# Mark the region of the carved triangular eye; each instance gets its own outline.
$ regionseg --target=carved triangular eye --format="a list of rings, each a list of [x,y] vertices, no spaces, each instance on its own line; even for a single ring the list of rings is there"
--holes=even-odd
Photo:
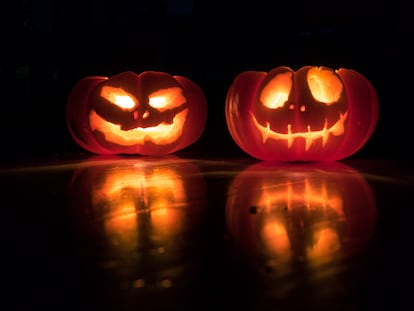
[[[337,102],[340,98],[342,94],[343,90],[343,85],[341,81],[334,71],[324,68],[314,67],[308,70],[307,77],[307,81],[310,91],[312,95],[316,100],[329,106]]]
[[[285,73],[280,73],[274,76],[264,87],[260,95],[260,102],[266,107],[270,109],[275,109],[283,107],[283,106],[288,99],[291,91],[293,82],[292,79],[292,72],[283,72]]]
[[[178,107],[182,105],[186,102],[186,99],[182,93],[182,89],[178,87],[172,87],[170,88],[162,89],[154,92],[149,95],[149,105],[153,108],[158,110],[162,112],[163,111],[171,109]]]
[[[135,109],[137,105],[138,101],[136,97],[122,89],[123,88],[108,86],[103,86],[100,92],[100,96],[122,109],[127,111],[131,111]]]
[[[201,135],[205,127],[207,112],[207,102],[203,91],[199,85],[184,76],[173,76],[167,73],[155,71],[145,71],[138,74],[131,71],[126,71],[111,77],[95,76],[89,76],[78,81],[69,94],[66,111],[67,124],[73,138],[80,146],[88,151],[100,154],[120,154],[165,155],[183,149],[196,141]]]

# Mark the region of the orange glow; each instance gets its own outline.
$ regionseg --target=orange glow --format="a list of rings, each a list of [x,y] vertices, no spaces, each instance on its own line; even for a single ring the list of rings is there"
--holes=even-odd
[[[156,170],[147,177],[145,182],[147,191],[147,194],[144,196],[148,198],[147,206],[149,205],[151,213],[151,222],[153,226],[154,233],[161,236],[167,236],[178,232],[183,225],[182,222],[182,208],[188,205],[183,183],[180,177],[171,169],[166,168],[162,170]]]
[[[136,212],[134,205],[130,204],[132,205],[117,206],[117,210],[113,211],[116,213],[112,217],[105,220],[104,224],[106,233],[110,239],[112,244],[125,249],[136,248],[137,244],[136,238],[137,234]]]
[[[297,138],[306,138],[306,151],[311,147],[315,140],[322,138],[322,143],[324,147],[327,143],[329,135],[338,136],[343,135],[344,131],[344,124],[349,112],[345,112],[344,114],[340,114],[339,118],[335,124],[328,128],[326,122],[324,128],[320,130],[311,130],[310,125],[308,125],[308,132],[302,132],[292,133],[291,128],[291,124],[287,124],[287,133],[279,133],[270,129],[270,124],[268,121],[265,126],[263,126],[257,122],[257,120],[253,113],[251,113],[252,118],[255,125],[261,134],[262,136],[262,143],[266,143],[267,139],[280,140],[286,140],[289,148],[291,147],[296,137]]]
[[[104,223],[106,232],[113,245],[124,246],[129,248],[136,247],[138,231],[138,218],[146,218],[151,224],[151,231],[154,239],[165,239],[179,231],[183,224],[183,208],[188,207],[183,181],[175,171],[169,168],[156,168],[149,170],[144,167],[128,167],[116,168],[108,171],[99,185],[92,193],[92,203],[95,208],[102,208],[106,209]]]
[[[163,168],[155,169],[150,172],[145,172],[144,168],[136,168],[126,167],[106,173],[103,185],[94,191],[92,198],[92,202],[94,206],[101,202],[110,202],[110,206],[115,208],[118,216],[120,211],[140,209],[140,211],[147,210],[155,210],[180,206],[187,206],[184,187],[180,178],[174,171],[168,168]]]
[[[105,218],[104,223],[107,234],[110,239],[112,244],[122,248],[135,248],[137,243],[136,240],[137,231],[136,214],[136,187],[130,187],[136,183],[136,175],[132,172],[109,172],[105,177],[104,183],[92,191],[92,203],[95,208],[105,208]]]
[[[323,228],[314,233],[314,237],[315,243],[307,247],[306,251],[307,257],[310,263],[318,265],[329,262],[333,260],[335,255],[340,249],[340,243],[338,233],[331,228]]]
[[[343,204],[341,196],[325,182],[318,183],[313,180],[306,177],[303,177],[294,183],[295,179],[289,180],[284,184],[278,184],[277,186],[262,184],[261,194],[257,204],[269,212],[276,206],[286,206],[288,210],[295,208],[295,206],[304,206],[309,210],[317,208],[325,211],[328,209],[332,209],[338,216],[343,217]]]
[[[265,107],[272,109],[276,109],[282,107],[287,100],[291,91],[293,82],[292,81],[292,72],[287,72],[283,73],[277,75],[266,85],[262,91],[260,96],[260,100]]]
[[[186,102],[186,98],[182,95],[182,88],[177,87],[170,88],[159,90],[150,94],[149,97],[149,105],[157,110],[162,111],[168,110],[182,105]]]
[[[269,217],[265,221],[261,234],[265,246],[272,254],[277,256],[281,261],[287,261],[291,259],[292,254],[290,241],[284,223],[277,219]]]
[[[275,185],[270,183],[263,183],[255,206],[259,207],[261,211],[260,235],[264,245],[268,252],[275,256],[281,261],[288,261],[293,255],[295,245],[299,241],[291,240],[293,236],[300,235],[308,229],[313,242],[305,245],[307,260],[314,265],[332,259],[333,253],[340,249],[338,233],[330,227],[346,220],[344,211],[343,200],[338,189],[323,180],[316,180],[300,175],[293,175],[284,183]],[[300,223],[301,227],[291,226],[296,223]],[[294,215],[301,215],[300,219]]]
[[[131,94],[130,94],[122,89],[123,88],[119,88],[108,86],[103,86],[100,95],[115,105],[119,107],[128,111],[132,111],[136,106],[136,103],[139,101]]]
[[[181,136],[188,113],[188,109],[186,109],[175,115],[172,124],[162,123],[160,125],[144,128],[138,127],[127,131],[122,130],[120,126],[106,121],[97,114],[95,110],[91,110],[89,118],[90,126],[92,130],[97,130],[105,136],[106,141],[125,146],[132,146],[138,144],[143,144],[146,142],[150,142],[161,145],[166,145],[174,142]]]
[[[370,243],[375,232],[376,216],[375,197],[368,183],[356,170],[337,162],[291,164],[275,163],[264,161],[249,167],[237,175],[229,186],[226,208],[226,221],[230,236],[235,244],[253,265],[260,270],[264,265],[271,278],[276,277],[280,280],[289,280],[289,276],[297,277],[297,271],[306,271],[306,281],[334,276],[342,269],[343,259],[349,258],[364,249]]]
[[[279,66],[267,71],[246,70],[236,75],[227,91],[225,103],[225,114],[227,126],[231,137],[241,150],[256,159],[275,162],[311,162],[334,161],[346,158],[358,151],[365,144],[372,134],[378,122],[379,104],[375,88],[364,76],[355,70],[343,68],[334,70],[324,66],[317,67],[308,65],[295,70],[286,66]]]
[[[93,131],[97,130],[105,136],[106,141],[118,144],[124,146],[132,146],[138,144],[143,144],[146,142],[151,142],[156,144],[165,145],[175,142],[182,134],[183,129],[188,112],[188,109],[186,109],[175,115],[172,123],[161,122],[158,126],[146,127],[139,127],[128,130],[122,130],[121,126],[107,121],[98,115],[95,110],[91,110],[89,117],[90,126]],[[149,105],[161,112],[178,107],[184,104],[186,100],[182,93],[182,89],[178,87],[172,87],[155,91],[149,95]],[[115,105],[128,111],[132,111],[137,107],[138,100],[132,95],[120,88],[108,86],[104,86],[101,90],[101,96],[105,98]],[[142,117],[144,120],[150,116],[147,110]]]
[[[319,101],[326,104],[326,105],[330,105],[338,101],[342,94],[343,90],[343,86],[341,81],[337,75],[335,75],[334,71],[326,69],[319,67],[313,67],[308,70],[307,76],[307,80],[309,88],[314,98]]]

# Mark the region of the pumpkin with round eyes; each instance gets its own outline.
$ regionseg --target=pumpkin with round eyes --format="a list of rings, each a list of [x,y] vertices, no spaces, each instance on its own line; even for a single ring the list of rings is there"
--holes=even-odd
[[[200,87],[188,78],[155,71],[148,71],[138,74],[128,71],[111,77],[93,76],[83,78],[72,89],[68,99],[66,110],[66,118],[68,127],[73,138],[80,146],[90,152],[98,154],[121,154],[166,155],[182,149],[194,143],[201,135],[205,128],[207,113],[207,106],[204,94]]]
[[[296,71],[282,65],[268,72],[248,71],[240,73],[233,82],[228,91],[225,107],[226,120],[231,136],[240,148],[257,159],[269,161],[336,161],[350,156],[362,148],[371,136],[378,120],[378,97],[372,84],[361,74],[354,70],[342,68],[336,71],[326,67],[306,66]]]

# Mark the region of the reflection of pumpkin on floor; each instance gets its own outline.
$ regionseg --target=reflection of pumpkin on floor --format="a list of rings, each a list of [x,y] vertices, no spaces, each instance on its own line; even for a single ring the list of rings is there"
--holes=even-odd
[[[189,146],[199,138],[204,130],[207,116],[207,106],[204,94],[200,87],[185,77],[177,76],[172,76],[166,73],[150,71],[137,74],[130,72],[124,72],[110,78],[97,76],[82,78],[73,88],[69,96],[66,112],[68,126],[74,140],[83,148],[93,153],[100,154],[123,154],[162,155],[169,154]]]
[[[339,160],[352,155],[363,146],[372,134],[376,125],[378,116],[378,100],[375,90],[369,81],[361,74],[353,70],[343,68],[335,71],[325,67],[306,66],[295,72],[287,67],[278,67],[267,73],[252,71],[242,72],[236,77],[228,91],[226,102],[226,119],[229,130],[233,138],[240,148],[255,158],[272,161],[306,161]]]
[[[141,157],[137,159],[130,159],[115,155],[113,159],[91,159],[79,164],[73,173],[68,192],[69,209],[86,249],[93,255],[99,254],[100,258],[93,258],[103,265],[116,264],[120,270],[126,269],[128,276],[139,275],[142,281],[154,276],[167,277],[172,280],[177,277],[176,270],[169,271],[168,268],[181,260],[186,248],[194,242],[197,230],[201,229],[206,203],[206,191],[204,178],[196,164],[173,156],[164,156],[161,161],[158,157]]]
[[[356,171],[340,163],[333,162],[323,164],[281,165],[266,163],[260,163],[252,166],[239,174],[229,186],[226,214],[229,232],[235,242],[250,255],[286,265],[300,261],[308,266],[319,266],[350,255],[361,248],[373,235],[376,218],[376,208],[373,193],[365,179]]]

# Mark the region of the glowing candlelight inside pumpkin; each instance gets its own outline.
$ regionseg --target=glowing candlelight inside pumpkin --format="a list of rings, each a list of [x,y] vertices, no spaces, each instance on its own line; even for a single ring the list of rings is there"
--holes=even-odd
[[[73,88],[69,96],[66,111],[66,116],[68,127],[73,138],[81,147],[91,152],[99,154],[131,154],[154,155],[166,155],[187,147],[196,141],[201,135],[205,127],[207,115],[207,106],[204,94],[200,87],[186,77],[174,76],[160,72],[148,71],[137,74],[130,72],[125,72],[109,78],[105,77],[87,77],[79,81]]]
[[[225,106],[226,122],[231,135],[237,145],[248,154],[261,160],[294,162],[295,161],[335,161],[348,157],[362,148],[372,134],[377,123],[379,103],[374,87],[362,74],[350,69],[333,70],[325,67],[305,66],[296,71],[288,67],[278,67],[268,72],[246,71],[237,75],[228,91]]]

